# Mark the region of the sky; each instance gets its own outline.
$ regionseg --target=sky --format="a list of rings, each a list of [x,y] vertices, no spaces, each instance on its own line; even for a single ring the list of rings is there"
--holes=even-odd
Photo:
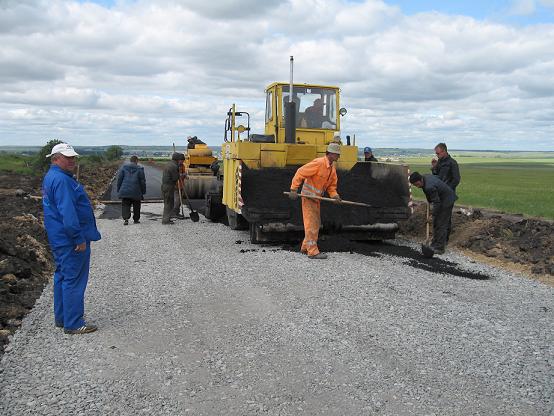
[[[214,146],[222,143],[225,115],[232,104],[252,115],[252,132],[263,133],[264,88],[273,81],[289,81],[289,55],[295,58],[295,82],[341,86],[341,104],[349,111],[341,121],[341,136],[356,134],[357,145],[374,147],[431,148],[443,140],[452,149],[541,150],[554,151],[554,0],[491,0],[487,1],[393,0],[221,0],[108,0],[84,1],[38,0],[0,0],[0,145],[42,145],[54,137],[75,145],[157,145],[184,144],[187,136],[195,135]]]

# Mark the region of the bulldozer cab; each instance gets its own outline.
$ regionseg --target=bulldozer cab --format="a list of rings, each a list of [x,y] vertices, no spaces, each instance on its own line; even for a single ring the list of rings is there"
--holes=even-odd
[[[340,131],[339,106],[339,87],[302,84],[294,84],[293,89],[293,95],[292,99],[296,104],[296,144],[327,145],[333,138],[336,132]],[[289,101],[290,84],[280,83],[273,83],[266,88],[265,135],[274,136],[276,143],[285,143],[285,103]]]

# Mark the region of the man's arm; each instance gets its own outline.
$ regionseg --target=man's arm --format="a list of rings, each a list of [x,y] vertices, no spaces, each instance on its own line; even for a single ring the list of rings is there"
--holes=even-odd
[[[146,192],[146,183],[144,169],[140,169],[139,176],[140,185],[142,194],[144,195]]]
[[[118,176],[117,183],[117,192],[119,192],[125,175],[123,169],[121,169]]]
[[[306,164],[299,168],[293,178],[290,189],[293,190],[297,190],[305,179],[312,176],[316,174],[318,170],[318,165],[319,163],[317,159],[314,160]]]
[[[330,178],[330,182],[327,188],[328,195],[332,198],[334,198],[338,196],[337,189],[338,180],[337,176],[336,171],[337,170],[333,169]]]
[[[454,160],[452,158],[452,169],[451,167],[452,175],[452,180],[451,184],[454,189],[458,186],[461,180],[460,172],[458,163]]]
[[[436,186],[431,186],[427,188],[425,188],[425,192],[428,202],[432,204],[432,212],[433,216],[437,216],[439,208],[441,201],[440,196],[438,192],[438,190]]]

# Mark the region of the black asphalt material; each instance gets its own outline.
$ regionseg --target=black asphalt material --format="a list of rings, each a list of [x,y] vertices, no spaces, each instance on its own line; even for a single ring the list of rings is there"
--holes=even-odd
[[[491,278],[490,276],[477,272],[468,271],[460,268],[458,264],[441,258],[423,258],[419,251],[408,246],[392,244],[384,242],[362,241],[351,241],[337,235],[332,235],[318,241],[318,246],[321,252],[346,252],[360,254],[370,257],[380,257],[383,255],[388,255],[405,259],[405,264],[415,268],[439,274],[450,275],[478,280],[487,280]],[[298,252],[300,247],[286,244],[282,246],[283,249]]]

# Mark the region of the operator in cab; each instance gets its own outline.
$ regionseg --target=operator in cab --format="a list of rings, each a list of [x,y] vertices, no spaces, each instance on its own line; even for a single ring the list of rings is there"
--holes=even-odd
[[[338,203],[342,200],[337,192],[337,184],[338,180],[336,170],[334,164],[340,157],[340,146],[337,142],[332,142],[328,145],[325,157],[317,158],[299,168],[294,176],[291,184],[289,198],[295,200],[302,196],[302,210],[305,235],[301,248],[301,252],[308,255],[309,259],[326,259],[327,255],[319,251],[317,244],[321,220],[320,213],[320,200],[312,199],[308,197],[322,197],[325,192]],[[303,182],[301,194],[299,196],[298,191]]]
[[[365,147],[364,150],[364,161],[369,162],[376,162],[378,161],[373,154],[371,147]]]

